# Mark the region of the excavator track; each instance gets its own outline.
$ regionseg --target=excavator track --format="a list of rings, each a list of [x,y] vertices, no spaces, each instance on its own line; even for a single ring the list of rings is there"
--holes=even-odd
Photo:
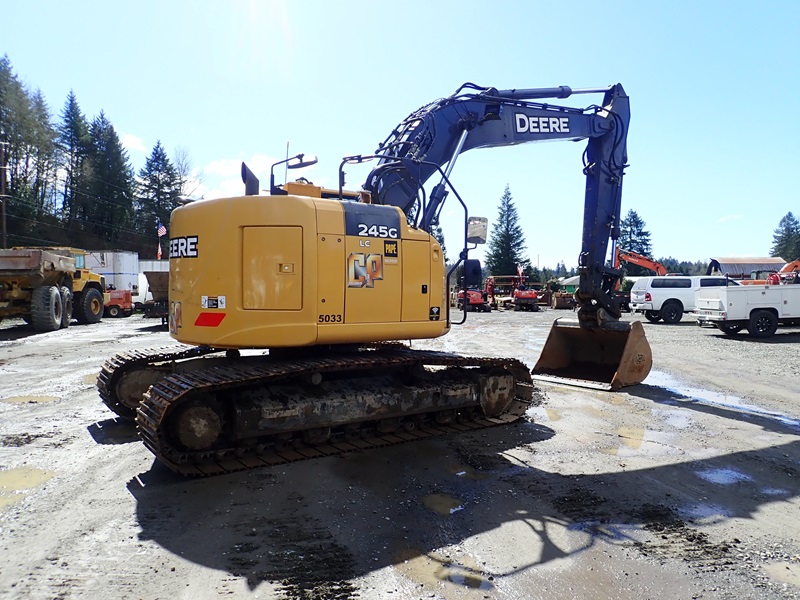
[[[446,353],[413,350],[401,345],[380,345],[351,352],[297,359],[264,357],[248,361],[209,361],[209,367],[170,374],[153,384],[138,407],[136,418],[138,432],[145,445],[171,470],[185,476],[205,476],[222,474],[401,443],[452,432],[467,431],[511,423],[521,418],[533,401],[533,387],[529,368],[516,359],[467,357]],[[431,395],[423,383],[412,390],[435,404],[424,410],[408,410],[400,414],[387,414],[380,400],[374,400],[369,409],[349,423],[325,423],[328,413],[318,416],[317,427],[309,426],[320,409],[340,399],[340,410],[346,410],[365,397],[371,398],[370,384],[376,394],[394,394],[398,399],[409,398],[412,388],[388,389],[380,374],[415,371],[431,381],[430,389],[442,390]],[[481,402],[468,406],[447,405],[448,394],[481,387]],[[334,393],[314,402],[314,389],[331,380]],[[287,426],[287,430],[261,430],[268,419]],[[290,398],[294,386],[300,390],[295,411]],[[361,387],[351,389],[353,379],[362,379]],[[301,426],[288,426],[293,417],[299,420]],[[494,407],[491,402],[502,397]],[[275,399],[262,399],[273,394]]]
[[[155,364],[164,365],[159,369],[164,374],[170,373],[177,361],[200,357],[220,351],[204,346],[167,346],[159,348],[153,348],[143,351],[130,351],[118,354],[106,361],[103,365],[97,379],[98,392],[104,404],[116,414],[124,419],[134,421],[136,416],[136,406],[149,385],[147,379],[135,385],[137,391],[129,390],[126,394],[123,390],[123,382],[138,371],[152,370]]]

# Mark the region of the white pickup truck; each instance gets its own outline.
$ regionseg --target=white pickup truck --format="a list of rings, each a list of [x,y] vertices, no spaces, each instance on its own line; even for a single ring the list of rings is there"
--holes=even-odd
[[[750,335],[757,338],[767,338],[774,334],[779,324],[800,326],[800,285],[792,284],[778,285],[750,285],[726,287],[703,288],[696,292],[697,325],[711,324],[727,334],[733,335],[746,328]]]

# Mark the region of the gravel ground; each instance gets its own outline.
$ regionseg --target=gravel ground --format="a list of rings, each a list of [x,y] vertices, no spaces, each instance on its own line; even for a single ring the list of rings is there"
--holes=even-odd
[[[677,325],[643,323],[654,357],[654,370],[643,384],[612,393],[543,383],[537,384],[541,405],[530,408],[526,420],[515,425],[200,480],[178,478],[154,460],[130,426],[117,420],[99,401],[94,382],[103,360],[125,349],[161,346],[172,342],[155,322],[136,317],[38,335],[19,321],[0,322],[0,598],[204,598],[208,597],[308,599],[471,598],[758,599],[800,598],[800,406],[800,329],[782,329],[769,341],[724,336],[715,329],[697,328],[690,315]],[[533,367],[554,319],[571,313],[547,310],[537,313],[499,312],[475,315],[447,336],[412,346],[491,356],[516,356]]]

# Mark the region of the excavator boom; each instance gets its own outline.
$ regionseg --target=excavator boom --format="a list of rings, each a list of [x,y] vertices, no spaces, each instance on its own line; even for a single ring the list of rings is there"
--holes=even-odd
[[[364,186],[378,203],[399,206],[407,215],[416,204],[421,228],[427,230],[436,222],[446,195],[447,178],[460,154],[474,148],[486,148],[549,140],[587,140],[583,168],[586,181],[581,249],[578,258],[580,281],[575,297],[578,305],[578,321],[560,320],[555,324],[533,373],[552,379],[562,377],[565,382],[615,388],[641,382],[651,369],[652,357],[643,330],[619,321],[621,308],[613,293],[619,286],[619,269],[605,265],[609,242],[619,238],[622,182],[627,160],[626,138],[630,117],[629,98],[620,84],[600,89],[574,90],[568,87],[514,90],[500,90],[465,84],[452,95],[422,107],[402,122],[378,149],[379,164],[369,175]],[[603,93],[603,103],[580,109],[534,102],[546,98],[567,98],[573,94]],[[422,185],[446,163],[447,170],[426,201]],[[602,369],[591,368],[601,362],[605,365]]]

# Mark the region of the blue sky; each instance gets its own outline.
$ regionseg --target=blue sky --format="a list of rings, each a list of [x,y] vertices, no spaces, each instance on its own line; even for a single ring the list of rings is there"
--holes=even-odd
[[[706,261],[709,257],[768,256],[779,220],[789,211],[800,217],[797,186],[800,80],[800,3],[792,1],[569,2],[367,1],[162,1],[61,3],[30,0],[3,4],[4,24],[0,47],[25,85],[42,90],[56,119],[71,89],[89,119],[103,110],[126,145],[134,169],[140,169],[158,139],[172,156],[178,148],[185,150],[203,180],[196,193],[206,198],[243,193],[238,167],[244,159],[265,183],[272,163],[298,151],[318,155],[318,165],[291,173],[334,188],[342,156],[371,152],[403,118],[427,102],[450,94],[466,81],[499,88],[596,87],[621,82],[630,96],[632,116],[628,140],[629,163],[623,188],[623,213],[635,209],[650,231],[654,256]],[[469,151],[458,160],[451,179],[473,213],[495,220],[501,195],[507,183],[517,207],[532,264],[575,266],[580,248],[584,186],[580,163],[584,144],[561,142]],[[462,223],[453,201],[443,211],[442,223],[450,257],[456,255]],[[599,101],[600,97],[575,96],[557,103],[578,108]],[[369,168],[348,169],[348,188],[358,188]]]

